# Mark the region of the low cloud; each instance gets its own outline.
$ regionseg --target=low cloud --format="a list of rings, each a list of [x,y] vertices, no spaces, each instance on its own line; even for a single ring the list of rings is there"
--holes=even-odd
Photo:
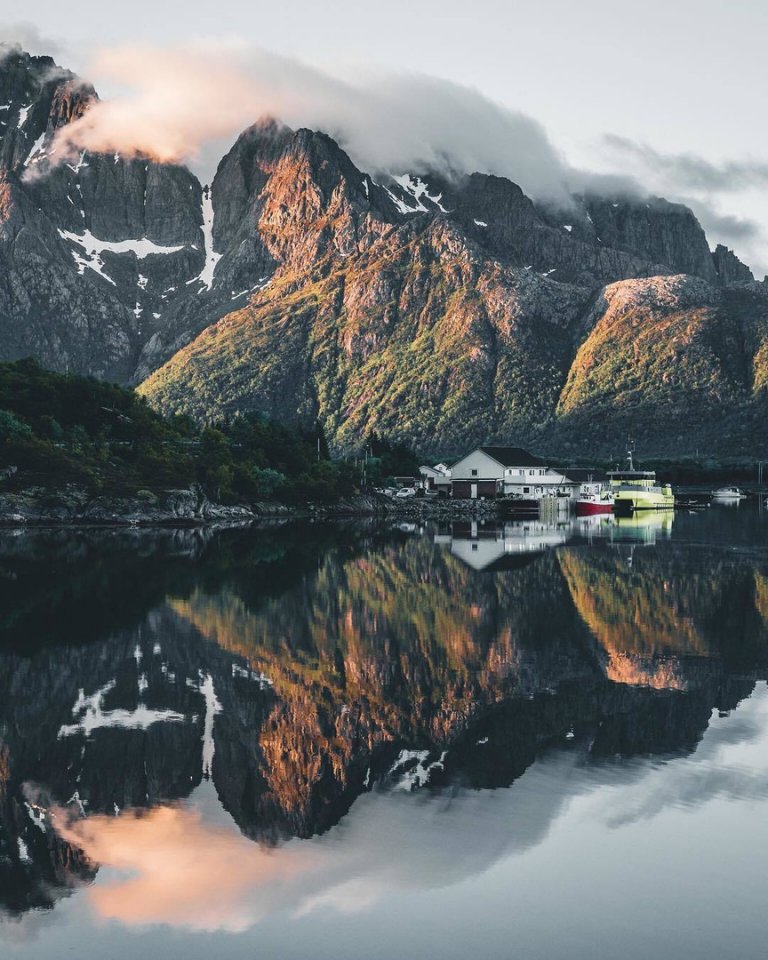
[[[635,182],[643,184],[646,191],[689,206],[700,221],[712,245],[720,243],[736,250],[738,255],[752,265],[759,277],[768,271],[768,242],[763,225],[752,217],[723,212],[723,205],[734,206],[751,192],[764,190],[768,183],[768,163],[755,160],[732,160],[716,163],[691,152],[673,153],[660,151],[647,144],[624,137],[611,134],[602,138],[602,152],[610,165],[623,169]]]
[[[84,116],[58,133],[56,156],[63,161],[83,149],[189,164],[204,181],[211,180],[218,160],[242,130],[269,115],[294,128],[304,127],[324,131],[339,142],[359,168],[369,172],[422,173],[432,170],[451,175],[478,171],[508,177],[535,199],[569,207],[572,192],[592,192],[607,196],[659,196],[691,206],[713,243],[726,243],[762,271],[768,267],[768,242],[759,223],[751,217],[743,195],[768,185],[768,164],[749,160],[714,163],[692,153],[667,153],[626,137],[607,135],[601,143],[603,174],[571,168],[537,120],[496,102],[472,88],[422,74],[361,73],[353,78],[342,77],[244,43],[219,41],[172,46],[123,46],[103,49],[91,58],[86,77],[111,95],[94,103]],[[16,35],[35,45],[46,43],[32,27],[15,27]]]
[[[659,177],[664,183],[683,190],[711,192],[738,192],[755,187],[768,186],[768,163],[753,161],[729,161],[719,164],[713,163],[693,153],[667,153],[659,151],[648,145],[620,136],[609,134],[604,137],[604,144],[623,166],[628,162],[633,165],[642,178]]]
[[[59,52],[60,46],[56,41],[42,34],[36,26],[28,22],[0,22],[0,62],[11,52],[20,49],[38,55],[43,54],[51,56]]]
[[[178,161],[209,168],[212,146],[233,138],[243,129],[264,116],[274,116],[294,128],[304,126],[325,131],[339,141],[359,167],[369,171],[418,172],[433,169],[448,173],[480,170],[510,177],[534,197],[567,201],[567,166],[538,122],[493,101],[473,89],[425,75],[370,75],[351,82],[282,56],[244,46],[216,44],[169,48],[129,46],[102,51],[89,66],[88,79],[104,86],[118,86],[122,93],[96,104],[79,120],[61,132],[59,147],[148,155],[163,161]]]
[[[734,242],[750,242],[762,238],[762,229],[759,223],[751,219],[720,213],[715,209],[709,208],[695,200],[690,200],[692,204],[697,205],[699,210],[698,214],[704,229],[725,237]]]

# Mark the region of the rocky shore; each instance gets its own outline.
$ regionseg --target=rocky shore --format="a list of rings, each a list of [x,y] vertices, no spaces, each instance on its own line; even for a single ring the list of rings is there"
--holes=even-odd
[[[399,500],[376,494],[354,496],[331,504],[288,505],[273,501],[238,504],[223,504],[210,500],[199,487],[155,493],[147,490],[128,497],[93,496],[81,488],[70,487],[54,492],[41,488],[32,488],[16,492],[0,492],[0,527],[65,525],[124,526],[189,526],[242,523],[273,519],[317,519],[343,517],[377,517],[419,522],[430,519],[489,518],[497,516],[498,506],[492,501],[464,501],[417,498]]]

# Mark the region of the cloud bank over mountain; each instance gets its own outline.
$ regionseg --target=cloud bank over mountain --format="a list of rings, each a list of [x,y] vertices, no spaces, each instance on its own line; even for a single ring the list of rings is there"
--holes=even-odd
[[[644,185],[648,191],[684,203],[693,209],[708,234],[717,241],[736,248],[754,267],[759,275],[768,273],[768,243],[763,226],[757,219],[722,212],[722,205],[725,200],[731,206],[734,195],[759,196],[768,186],[768,162],[752,159],[715,162],[691,152],[670,152],[658,150],[651,145],[613,134],[603,136],[602,145],[610,164],[626,171],[627,176]]]
[[[187,163],[204,182],[211,182],[218,161],[243,129],[269,115],[295,128],[306,127],[328,133],[341,144],[360,168],[369,172],[416,173],[435,171],[451,176],[475,171],[509,177],[534,199],[569,207],[572,193],[591,192],[606,196],[657,195],[691,206],[713,242],[733,247],[761,273],[768,271],[768,240],[761,224],[742,201],[763,192],[768,179],[768,163],[752,159],[715,162],[692,153],[671,153],[617,134],[605,134],[594,162],[603,172],[572,167],[538,120],[491,99],[479,90],[426,74],[365,70],[344,77],[246,42],[221,39],[172,45],[127,45],[92,48],[83,75],[109,96],[94,103],[84,116],[59,132],[56,153],[59,161],[69,160],[82,150],[151,156],[161,161]],[[0,35],[36,51],[56,51],[56,45],[30,24],[0,25]]]
[[[57,41],[41,32],[34,24],[24,21],[8,22],[0,20],[0,62],[4,57],[4,53],[14,48],[20,48],[36,55],[44,54],[51,56],[59,52],[62,48]]]
[[[118,87],[118,94],[93,106],[84,117],[61,132],[60,147],[150,155],[162,161],[186,162],[210,175],[211,158],[221,156],[221,140],[230,140],[260,117],[274,116],[294,128],[307,127],[324,131],[339,141],[359,167],[366,170],[468,172],[477,170],[509,177],[534,197],[568,201],[568,167],[540,124],[524,114],[510,110],[470,88],[425,75],[368,74],[354,80],[342,79],[286,57],[243,45],[213,44],[171,48],[129,46],[100,51],[90,65],[87,78],[99,86]]]

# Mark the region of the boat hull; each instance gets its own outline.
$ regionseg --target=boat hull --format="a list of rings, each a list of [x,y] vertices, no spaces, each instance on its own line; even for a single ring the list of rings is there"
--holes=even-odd
[[[645,493],[639,490],[637,494],[633,493],[615,497],[613,513],[626,516],[638,511],[658,511],[674,509],[674,497],[660,494]]]
[[[613,501],[582,501],[580,500],[576,502],[575,512],[577,516],[589,516],[605,514],[611,514],[613,511]]]
[[[747,499],[747,495],[741,490],[735,487],[727,487],[725,488],[719,488],[713,492],[713,500],[716,502],[723,502],[732,503]]]

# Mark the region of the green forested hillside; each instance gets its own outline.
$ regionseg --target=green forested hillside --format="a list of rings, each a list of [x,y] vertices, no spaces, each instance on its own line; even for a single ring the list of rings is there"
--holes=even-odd
[[[164,417],[133,391],[90,378],[51,373],[29,359],[0,365],[0,468],[5,489],[28,487],[61,488],[71,484],[96,492],[128,494],[144,489],[152,491],[200,484],[211,497],[224,501],[276,498],[289,502],[310,500],[329,501],[355,491],[360,473],[353,463],[329,460],[324,438],[314,430],[302,431],[275,424],[255,413],[205,426],[195,425],[189,417]],[[404,454],[385,445],[376,463],[383,470],[401,465]]]
[[[260,410],[277,420],[320,420],[335,451],[357,451],[371,430],[415,447],[425,455],[458,455],[483,442],[511,443],[571,456],[611,456],[623,450],[628,436],[646,456],[768,456],[768,287],[759,283],[718,289],[700,278],[681,275],[622,281],[604,288],[591,304],[574,296],[558,301],[565,285],[523,275],[512,281],[466,259],[453,259],[443,250],[427,261],[411,258],[396,279],[385,265],[348,266],[300,294],[285,297],[278,288],[205,331],[142,384],[139,391],[160,411],[203,418],[232,415],[239,410]],[[371,299],[387,283],[395,291],[378,307]],[[463,292],[445,296],[447,274]]]

